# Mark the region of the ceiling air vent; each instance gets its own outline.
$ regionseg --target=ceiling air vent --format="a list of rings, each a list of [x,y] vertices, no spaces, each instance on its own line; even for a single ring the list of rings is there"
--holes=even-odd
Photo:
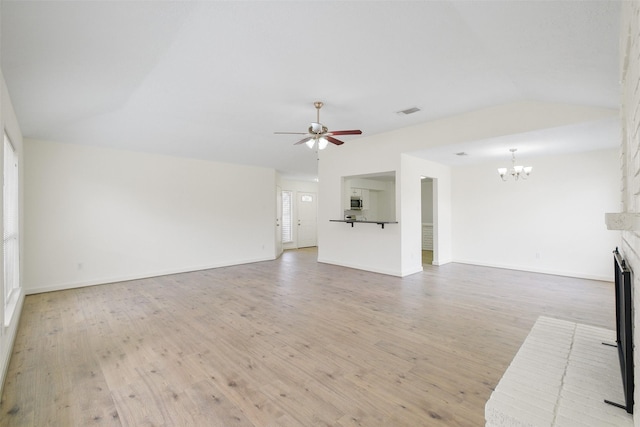
[[[407,115],[415,113],[419,111],[421,111],[421,109],[417,107],[413,107],[411,108],[410,108],[396,112],[396,114],[401,115]]]

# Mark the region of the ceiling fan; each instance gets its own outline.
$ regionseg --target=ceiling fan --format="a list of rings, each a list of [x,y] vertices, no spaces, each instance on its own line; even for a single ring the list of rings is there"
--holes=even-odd
[[[335,136],[346,135],[358,135],[362,134],[362,130],[351,130],[329,131],[327,127],[320,123],[319,117],[320,111],[323,105],[323,102],[317,101],[313,103],[317,111],[317,122],[312,122],[308,129],[308,132],[273,132],[276,134],[283,134],[306,135],[304,138],[294,144],[295,145],[304,143],[312,150],[317,141],[319,150],[326,148],[329,142],[330,142],[336,145],[342,145],[344,142],[333,137]]]

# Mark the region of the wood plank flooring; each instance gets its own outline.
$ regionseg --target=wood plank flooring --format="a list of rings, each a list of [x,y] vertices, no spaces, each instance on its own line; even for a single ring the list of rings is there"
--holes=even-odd
[[[318,263],[315,249],[287,251],[279,260],[36,295],[27,296],[0,406],[0,426],[437,426],[484,426],[484,404],[539,314],[614,329],[613,287],[610,283],[464,265],[425,266],[425,271],[402,279]]]
[[[433,251],[431,250],[422,250],[422,264],[425,265],[432,265],[433,259]]]

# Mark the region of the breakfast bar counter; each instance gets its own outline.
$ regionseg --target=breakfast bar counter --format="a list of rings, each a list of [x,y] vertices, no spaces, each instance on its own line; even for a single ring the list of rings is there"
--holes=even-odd
[[[355,223],[362,223],[375,224],[380,225],[383,230],[386,224],[396,224],[399,222],[395,221],[379,221],[357,220],[330,220],[330,222],[343,222],[349,224],[353,227]]]

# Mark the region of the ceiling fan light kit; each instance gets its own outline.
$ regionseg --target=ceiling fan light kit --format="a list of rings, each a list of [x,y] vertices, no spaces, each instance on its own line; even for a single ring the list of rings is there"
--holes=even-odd
[[[317,111],[317,121],[310,124],[307,133],[299,132],[273,132],[276,134],[292,134],[305,135],[307,136],[294,144],[294,145],[303,144],[307,145],[311,150],[317,145],[318,150],[322,150],[327,147],[329,142],[335,145],[341,145],[345,142],[332,137],[336,135],[358,135],[362,134],[362,130],[351,130],[329,131],[327,127],[320,123],[319,114],[324,102],[320,101],[317,101],[313,103]]]
[[[510,174],[516,181],[521,178],[524,180],[528,178],[532,172],[532,166],[526,166],[516,165],[515,153],[518,149],[513,148],[509,150],[512,154],[512,166],[510,169],[506,168],[498,168],[498,173],[500,177],[503,181],[507,181]]]

